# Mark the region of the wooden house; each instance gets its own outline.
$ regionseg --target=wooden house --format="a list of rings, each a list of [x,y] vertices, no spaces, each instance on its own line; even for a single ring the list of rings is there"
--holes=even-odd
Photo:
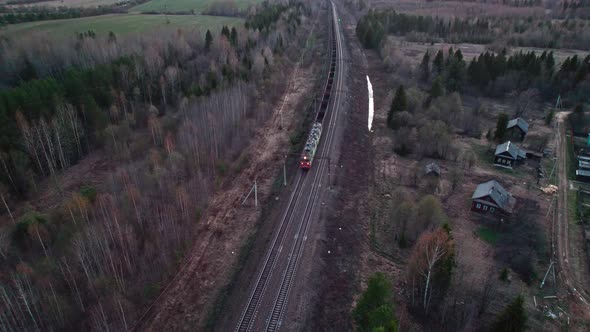
[[[526,159],[527,157],[526,152],[518,147],[510,141],[504,143],[497,146],[495,151],[494,158],[494,165],[501,167],[509,168],[513,168],[516,164]]]
[[[514,206],[515,200],[510,193],[503,188],[497,181],[493,180],[478,185],[472,197],[472,201],[471,210],[477,212],[487,214],[511,214]]]
[[[523,119],[521,117],[510,120],[507,125],[506,138],[514,140],[523,140],[528,132],[529,126],[527,122]]]

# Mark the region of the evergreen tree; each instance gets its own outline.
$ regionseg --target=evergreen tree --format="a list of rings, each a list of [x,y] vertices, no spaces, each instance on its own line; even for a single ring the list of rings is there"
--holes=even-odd
[[[430,99],[434,99],[441,96],[445,94],[445,93],[441,76],[437,76],[435,80],[433,82],[430,91]]]
[[[446,65],[449,65],[450,61],[452,60],[454,56],[454,52],[453,47],[450,47],[448,51],[448,55],[445,62]]]
[[[494,136],[498,141],[502,141],[504,138],[506,134],[508,122],[509,122],[508,115],[504,113],[501,113],[498,118],[497,123],[495,134],[495,136]]]
[[[230,42],[234,47],[237,46],[237,42],[238,38],[237,29],[236,31],[235,27],[232,27],[230,37]],[[279,38],[281,38],[281,44],[282,42],[282,38],[279,34]],[[281,46],[282,48],[282,45]]]
[[[428,50],[424,55],[422,61],[420,65],[421,73],[421,79],[426,82],[429,78],[430,74],[430,55]]]
[[[433,69],[437,72],[435,73],[440,74],[443,72],[444,66],[444,56],[442,50],[439,50],[436,55],[433,61]]]
[[[461,90],[464,84],[466,77],[466,73],[465,64],[463,60],[458,60],[456,56],[448,58],[448,66],[446,72],[445,83],[446,81],[447,90],[453,92]],[[459,53],[459,51],[456,52]]]
[[[460,49],[456,51],[454,55],[456,59],[460,62],[462,62],[464,59],[461,51]]]
[[[229,41],[230,39],[230,32],[228,27],[227,26],[223,26],[221,31],[221,35],[225,36]]]
[[[205,49],[209,50],[210,47],[213,41],[213,38],[211,32],[208,30],[207,30],[205,38]]]
[[[514,299],[511,304],[507,306],[504,310],[497,318],[491,329],[492,332],[518,332],[525,331],[526,327],[527,315],[524,306],[524,298],[520,295]]]
[[[358,327],[359,331],[382,331],[393,332],[397,331],[397,323],[394,314],[393,305],[391,300],[392,294],[391,285],[389,281],[383,273],[375,273],[369,280],[367,288],[360,298],[353,312],[353,316]]]
[[[548,127],[551,124],[555,114],[554,109],[551,109],[547,115],[545,119],[545,123]]]
[[[403,85],[400,85],[396,91],[395,96],[392,102],[388,116],[388,126],[392,127],[393,125],[393,115],[398,112],[406,111],[407,109],[407,98]]]

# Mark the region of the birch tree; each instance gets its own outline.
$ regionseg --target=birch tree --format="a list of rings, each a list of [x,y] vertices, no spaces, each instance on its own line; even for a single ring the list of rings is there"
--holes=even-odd
[[[453,257],[453,245],[452,240],[447,232],[441,228],[435,231],[426,231],[421,235],[413,249],[409,262],[409,276],[413,285],[417,283],[418,292],[422,295],[421,306],[427,314],[428,310],[434,288],[438,286],[434,278],[439,276],[438,272],[442,271],[445,260]]]

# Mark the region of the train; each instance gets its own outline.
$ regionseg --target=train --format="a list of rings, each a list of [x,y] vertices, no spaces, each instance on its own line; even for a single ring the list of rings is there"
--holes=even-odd
[[[319,122],[315,122],[312,127],[310,134],[307,140],[303,151],[301,156],[300,163],[300,168],[306,170],[310,169],[318,146],[321,135],[322,128],[322,124]]]
[[[302,170],[309,170],[313,162],[320,141],[322,130],[322,123],[328,107],[332,90],[333,81],[335,76],[337,47],[335,35],[333,30],[334,26],[334,22],[332,22],[331,29],[331,58],[327,81],[326,81],[320,107],[307,140],[303,151],[301,155],[299,165]]]

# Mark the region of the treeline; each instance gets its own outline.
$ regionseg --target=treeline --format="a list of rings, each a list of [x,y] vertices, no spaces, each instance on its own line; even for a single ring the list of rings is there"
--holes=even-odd
[[[431,92],[435,97],[439,95],[442,88],[449,92],[460,91],[467,91],[493,97],[502,97],[512,93],[533,89],[537,90],[546,100],[553,101],[560,95],[566,104],[572,105],[585,100],[590,91],[589,75],[590,71],[590,55],[581,58],[576,55],[566,58],[561,66],[557,66],[553,52],[517,52],[509,56],[505,50],[497,54],[488,51],[472,59],[467,66],[460,50],[454,51],[451,47],[446,55],[440,49],[433,58],[429,53],[425,54],[419,69],[421,78],[432,83]]]
[[[586,19],[590,18],[590,0],[564,0],[561,5],[561,15],[567,17],[576,17]]]
[[[378,11],[372,10],[358,21],[356,29],[357,36],[365,48],[376,48],[380,46],[384,38],[389,34],[395,34],[404,36],[411,32],[425,33],[429,35],[446,39],[452,36],[460,39],[465,42],[484,43],[493,42],[494,36],[491,32],[490,23],[489,19],[462,19],[456,18],[453,20],[429,16],[418,16],[398,13],[394,10],[388,10]]]
[[[588,21],[576,19],[568,19],[557,21],[529,18],[525,20],[512,18],[504,18],[450,19],[427,16],[421,16],[402,14],[390,9],[388,10],[371,10],[358,21],[356,29],[357,36],[365,48],[378,48],[389,34],[404,36],[409,41],[430,42],[467,43],[488,44],[494,43],[515,46],[525,46],[549,48],[569,48],[585,50],[590,50],[590,27]]]
[[[501,4],[506,6],[519,7],[529,7],[540,6],[544,3],[540,0],[463,0],[459,2],[476,2],[490,4]],[[454,0],[448,0],[451,1],[456,1]]]
[[[299,24],[300,24],[300,17],[295,13],[300,12],[305,12],[306,16],[310,14],[308,8],[307,10],[302,2],[294,0],[290,0],[288,5],[277,3],[270,3],[266,1],[262,3],[262,9],[257,9],[254,15],[249,16],[246,20],[245,24],[246,28],[255,29],[262,31],[268,31],[273,28],[275,24],[282,15],[286,12],[286,21],[289,22],[290,28]],[[290,8],[295,8],[297,11],[286,11]]]
[[[114,13],[121,13],[125,11],[112,7],[79,8],[65,7],[59,7],[55,8],[49,7],[28,7],[18,8],[18,10],[0,6],[0,26],[28,22],[51,20],[76,18],[85,17],[96,16]]]
[[[0,218],[0,278],[4,294],[0,300],[0,322],[9,330],[128,330],[144,304],[160,292],[162,283],[175,269],[193,239],[201,214],[229,167],[248,143],[258,125],[272,114],[268,107],[278,96],[285,84],[280,74],[287,64],[282,54],[295,53],[306,28],[297,29],[292,35],[282,17],[276,23],[277,28],[264,34],[252,29],[223,27],[222,33],[173,31],[152,33],[148,36],[120,39],[113,35],[102,37],[91,33],[65,41],[48,43],[45,39],[28,40],[31,44],[3,40],[1,55],[8,62],[0,64],[2,70],[16,69],[2,78],[5,85],[20,83],[0,93]],[[97,150],[113,168],[101,187],[85,186],[77,190],[61,182],[63,171],[89,152]],[[47,210],[37,211],[32,207],[23,207],[21,198],[44,193],[50,194]],[[85,174],[90,184],[94,174]],[[303,14],[292,7],[286,11]]]

